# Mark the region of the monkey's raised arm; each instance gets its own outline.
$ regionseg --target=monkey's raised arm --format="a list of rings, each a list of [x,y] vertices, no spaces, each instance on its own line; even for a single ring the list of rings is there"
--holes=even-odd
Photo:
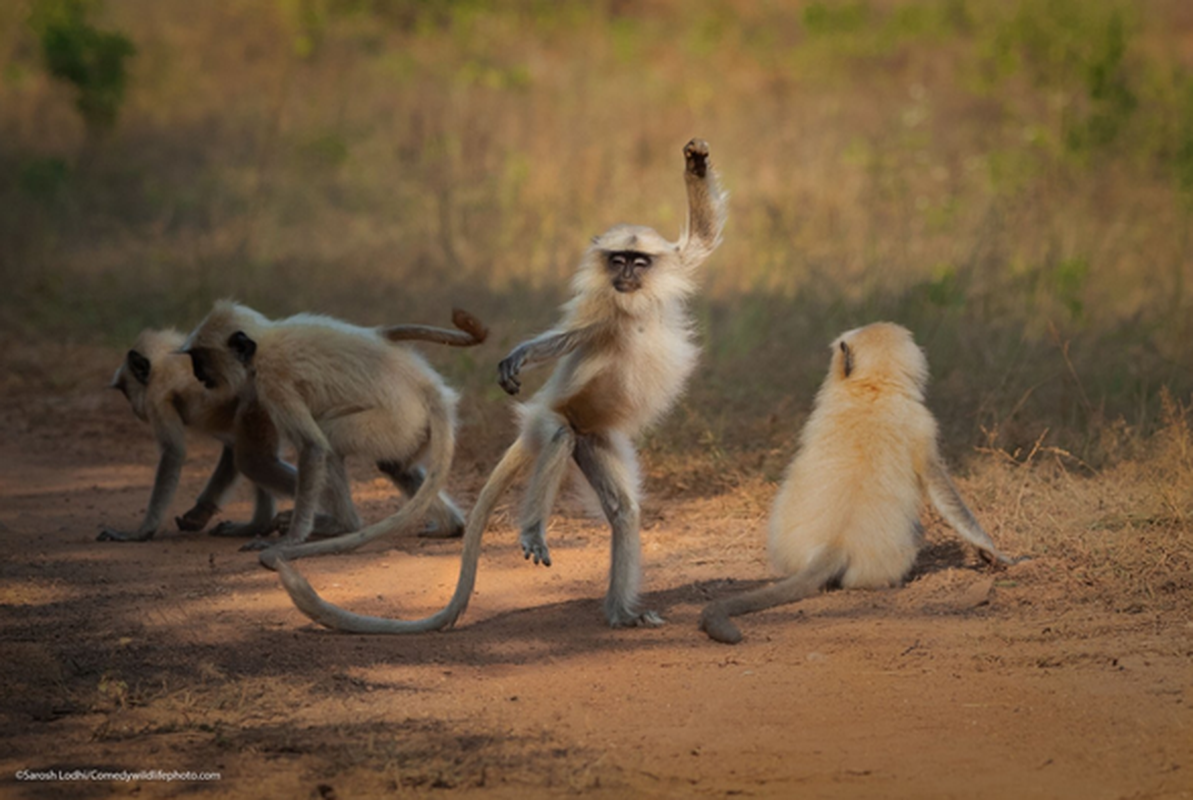
[[[680,256],[687,267],[694,268],[700,265],[719,244],[726,217],[726,196],[720,187],[717,175],[710,162],[710,150],[706,141],[694,138],[684,147],[685,165],[685,182],[688,198],[688,217],[687,226],[680,240]]]
[[[432,326],[415,324],[388,326],[378,329],[382,336],[392,342],[407,341],[424,341],[458,347],[469,347],[479,345],[485,341],[489,332],[487,327],[477,318],[463,309],[453,308],[452,321],[458,332]]]
[[[520,392],[521,383],[518,377],[523,368],[535,366],[565,356],[593,337],[594,331],[591,326],[572,330],[552,330],[519,345],[512,350],[508,356],[499,363],[499,383],[508,394],[515,395]]]
[[[961,537],[974,546],[985,561],[1005,565],[1014,564],[1015,560],[1000,552],[962,499],[947,470],[939,454],[933,454],[929,461],[925,481],[929,498],[937,510],[950,526],[954,528]]]
[[[155,535],[168,508],[179,483],[186,452],[183,424],[179,417],[167,420],[155,421],[154,425],[159,444],[160,456],[148,508],[140,526],[131,534],[107,527],[102,529],[96,541],[149,541]]]

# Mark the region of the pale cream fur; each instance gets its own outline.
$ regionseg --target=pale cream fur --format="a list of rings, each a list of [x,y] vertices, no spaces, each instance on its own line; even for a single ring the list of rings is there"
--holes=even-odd
[[[363,328],[325,316],[304,313],[274,322],[242,305],[222,300],[186,341],[185,350],[204,359],[221,392],[227,384],[238,396],[236,448],[238,465],[256,481],[266,478],[255,470],[271,465],[274,454],[261,452],[256,442],[259,425],[267,421],[299,449],[298,493],[289,534],[261,559],[269,567],[282,555],[290,558],[355,549],[365,542],[410,525],[425,514],[445,480],[454,447],[456,395],[417,352],[385,339],[384,329]],[[314,508],[324,484],[325,458],[342,460],[356,455],[379,463],[411,467],[424,460],[429,468],[426,483],[403,509],[378,524],[354,534],[303,545],[313,522]],[[247,359],[238,356],[233,343],[237,335],[251,341],[255,348]]]
[[[605,618],[613,627],[662,624],[660,616],[639,606],[640,565],[638,464],[631,439],[673,406],[695,366],[698,354],[685,304],[694,290],[694,273],[719,244],[726,213],[726,198],[710,165],[708,144],[696,139],[684,146],[688,223],[678,240],[671,243],[651,228],[620,224],[595,238],[581,260],[571,285],[575,293],[555,327],[517,346],[499,365],[500,383],[510,394],[518,394],[522,369],[555,361],[553,373],[533,397],[519,408],[520,432],[486,483],[468,519],[459,581],[449,606],[422,621],[360,616],[326,603],[298,576],[280,563],[279,570],[294,602],[312,619],[335,629],[375,633],[408,633],[442,628],[453,624],[468,605],[475,579],[481,538],[496,501],[523,469],[533,467],[521,511],[521,542],[525,556],[550,567],[552,562],[545,538],[546,524],[562,481],[573,462],[595,492],[612,530],[610,581],[604,604]]]
[[[921,543],[920,513],[924,500],[929,498],[949,524],[989,562],[1007,564],[1012,560],[1000,553],[957,493],[938,450],[936,422],[923,400],[928,376],[927,360],[907,329],[891,323],[876,323],[847,332],[833,342],[831,366],[801,435],[800,447],[775,500],[769,525],[768,548],[773,569],[786,577],[770,585],[710,603],[702,613],[700,625],[712,639],[735,644],[742,636],[729,617],[797,601],[835,583],[845,588],[875,588],[893,586],[903,581],[912,567]]]
[[[838,550],[843,561],[842,586],[872,588],[899,584],[912,566],[920,544],[917,525],[924,492],[923,467],[935,455],[936,423],[922,400],[928,370],[926,360],[907,329],[888,323],[879,323],[846,333],[833,343],[833,363],[801,436],[800,448],[775,499],[769,526],[768,548],[772,565],[779,574],[792,575],[806,568],[820,549]],[[842,341],[854,352],[852,375],[844,378]]]

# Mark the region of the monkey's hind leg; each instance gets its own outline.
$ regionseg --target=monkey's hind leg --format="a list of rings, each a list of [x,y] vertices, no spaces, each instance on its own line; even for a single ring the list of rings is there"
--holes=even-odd
[[[574,453],[575,461],[596,493],[611,527],[612,536],[610,582],[604,605],[605,615],[611,627],[656,626],[664,624],[663,618],[653,610],[640,611],[638,596],[641,578],[640,553],[640,513],[638,499],[637,468],[632,447],[627,441],[618,441],[589,435],[577,437]]]
[[[432,538],[459,538],[463,536],[465,525],[465,516],[452,499],[446,492],[440,492],[429,513],[429,525],[419,533],[419,537]],[[386,474],[408,499],[414,496],[426,480],[426,472],[423,467],[417,466],[410,468],[395,462],[377,462],[377,468]]]
[[[333,530],[321,528],[319,515],[316,516],[315,527],[312,532],[321,535],[331,535],[359,530],[363,523],[355,508],[351,491],[351,483],[343,457],[334,453],[329,453],[326,460],[327,468],[327,478],[322,497],[321,505],[330,519]]]
[[[840,575],[844,567],[842,560],[836,553],[822,553],[797,574],[779,580],[768,586],[710,603],[702,611],[699,626],[711,639],[728,644],[737,644],[742,638],[742,633],[729,618],[781,605],[789,604],[814,595]]]
[[[321,506],[326,513],[316,513],[310,536],[316,538],[329,538],[358,530],[364,525],[356,510],[351,496],[351,484],[343,458],[333,453],[327,459],[328,474],[321,501]],[[272,528],[284,537],[288,533],[293,521],[293,509],[276,514],[272,520]]]
[[[560,423],[540,451],[522,504],[520,540],[526,560],[533,558],[534,563],[550,567],[552,562],[545,536],[545,527],[553,507],[570,458],[575,448],[576,439],[569,425],[560,419]]]

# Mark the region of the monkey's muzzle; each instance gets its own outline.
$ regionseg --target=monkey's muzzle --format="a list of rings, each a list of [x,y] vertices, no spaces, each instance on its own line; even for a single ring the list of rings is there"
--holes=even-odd
[[[619,275],[613,282],[614,289],[620,293],[632,293],[641,288],[641,281],[638,277],[629,275]]]

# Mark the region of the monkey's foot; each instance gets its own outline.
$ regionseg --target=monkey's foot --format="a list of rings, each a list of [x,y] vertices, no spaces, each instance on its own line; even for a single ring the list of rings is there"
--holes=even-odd
[[[420,538],[441,539],[447,539],[462,538],[465,528],[463,520],[452,518],[445,519],[430,520],[418,534]]]
[[[707,142],[701,139],[692,139],[684,148],[687,171],[700,179],[706,178],[708,166],[708,159],[710,151]]]
[[[648,610],[636,614],[625,611],[612,612],[607,614],[609,625],[613,628],[646,627],[650,628],[663,626],[667,623],[664,618],[655,611]]]
[[[272,550],[276,548],[278,552],[284,554],[285,548],[300,545],[305,543],[307,539],[301,539],[288,534],[275,541],[262,538],[258,538],[244,544],[240,549],[242,551],[257,551]]]
[[[707,608],[702,614],[698,627],[707,634],[713,640],[728,644],[738,644],[742,638],[741,632],[728,617],[722,613],[711,612]]]
[[[520,537],[525,559],[533,559],[536,565],[540,563],[548,567],[552,564],[542,525],[537,523],[523,529]]]
[[[310,535],[314,538],[330,538],[360,529],[361,525],[359,521],[342,521],[326,514],[316,514]],[[257,535],[266,536],[271,532],[276,532],[284,536],[288,534],[293,517],[293,509],[277,513],[273,518],[270,530],[261,532]]]
[[[192,532],[203,530],[214,516],[219,512],[219,507],[209,502],[200,502],[180,516],[176,517],[175,521],[179,531]]]
[[[107,527],[103,527],[97,537],[97,541],[139,542],[150,541],[153,537],[154,531],[130,533],[123,532]]]
[[[1023,556],[1015,558],[1010,557],[997,550],[978,549],[978,553],[982,561],[992,569],[997,570],[1016,564],[1022,561],[1030,560],[1028,556]]]
[[[245,523],[240,523],[229,521],[225,521],[216,526],[209,531],[210,536],[225,538],[240,538],[261,537],[270,535],[273,530],[272,523],[266,524],[252,521]]]

